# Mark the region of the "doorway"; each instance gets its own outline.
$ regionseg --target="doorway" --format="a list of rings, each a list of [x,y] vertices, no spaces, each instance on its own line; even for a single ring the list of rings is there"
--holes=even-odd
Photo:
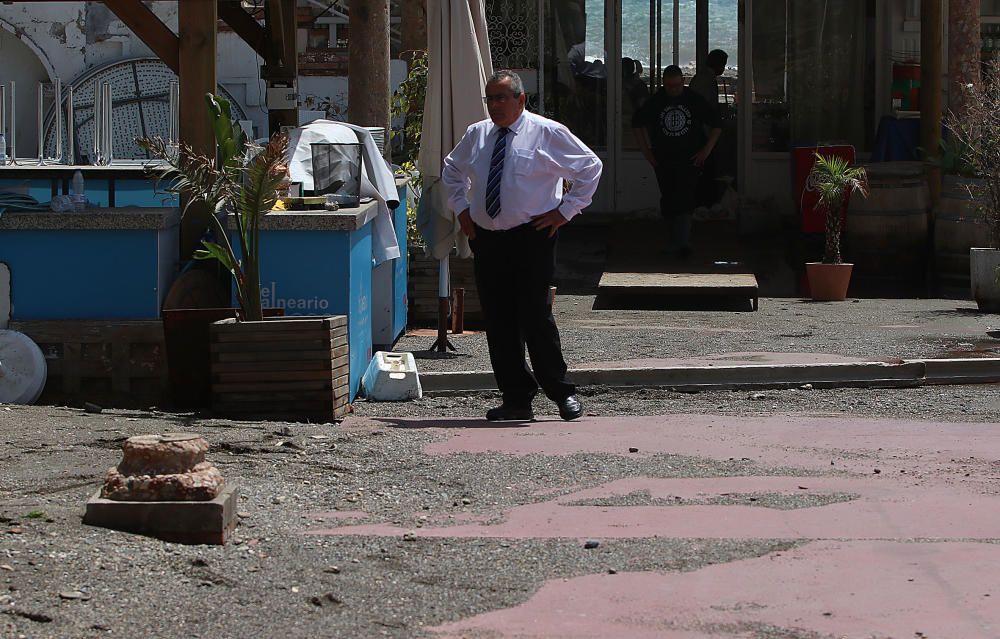
[[[529,109],[564,124],[600,156],[606,168],[590,212],[621,214],[656,211],[660,199],[653,170],[643,158],[631,129],[632,114],[658,84],[656,69],[678,62],[689,79],[695,73],[697,5],[702,0],[487,0],[486,4],[494,69],[507,68],[520,73],[529,94]],[[731,132],[717,150],[731,161],[732,183],[736,184],[737,149],[736,76],[740,30],[738,9],[744,0],[707,0],[707,41],[704,52],[717,47],[729,52],[729,69],[720,82],[720,105],[727,111]]]

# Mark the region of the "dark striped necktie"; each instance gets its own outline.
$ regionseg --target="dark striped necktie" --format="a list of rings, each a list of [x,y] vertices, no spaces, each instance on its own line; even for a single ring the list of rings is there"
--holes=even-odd
[[[503,171],[504,159],[506,147],[506,137],[511,131],[507,128],[499,128],[497,137],[492,154],[486,192],[486,211],[491,218],[496,218],[501,209],[500,187]]]

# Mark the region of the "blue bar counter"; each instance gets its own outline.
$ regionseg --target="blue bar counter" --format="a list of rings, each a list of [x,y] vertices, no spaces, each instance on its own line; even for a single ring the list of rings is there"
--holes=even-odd
[[[401,204],[394,216],[394,223],[402,217],[402,225],[396,224],[396,234],[404,257],[383,263],[377,270],[388,272],[391,278],[374,282],[373,223],[378,207],[373,201],[357,208],[334,211],[274,211],[265,216],[261,223],[261,282],[263,307],[283,308],[286,315],[346,315],[348,320],[350,356],[350,402],[356,398],[361,380],[372,358],[375,331],[395,333],[392,343],[405,328],[406,317],[405,222],[405,182],[399,181]],[[375,298],[389,300],[388,307],[380,303],[377,313],[374,306]],[[238,252],[238,241],[234,232],[231,239]]]
[[[75,319],[130,320],[159,318],[162,301],[177,272],[180,210],[171,208],[93,208],[81,213],[27,212],[8,212],[0,216],[0,262],[6,263],[11,273],[12,320],[70,320]]]

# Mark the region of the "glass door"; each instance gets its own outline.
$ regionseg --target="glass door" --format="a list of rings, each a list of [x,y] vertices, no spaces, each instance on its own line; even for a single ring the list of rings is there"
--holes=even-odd
[[[659,210],[659,192],[653,171],[641,153],[631,125],[634,112],[657,90],[662,80],[662,70],[672,63],[680,66],[688,83],[696,72],[697,44],[697,2],[674,0],[615,0],[616,20],[613,47],[619,62],[618,86],[613,94],[613,108],[610,114],[615,143],[611,155],[615,171],[615,193],[614,210],[621,212]],[[714,216],[727,215],[735,217],[738,156],[737,78],[740,24],[737,0],[707,0],[708,22],[708,39],[706,51],[719,49],[729,56],[721,76],[711,74],[707,81],[718,84],[718,108],[722,117],[723,134],[713,154],[712,172],[714,188],[706,188],[704,204],[706,209],[723,206],[727,211],[715,210]]]
[[[614,24],[615,0],[485,0],[494,69],[513,69],[523,78],[528,96],[528,109],[562,123],[599,155],[605,164],[605,172],[590,210],[602,212],[614,211],[614,167],[610,157],[615,132],[609,129],[614,103],[610,100],[617,67],[608,61],[618,58],[608,53],[614,51],[605,24]]]

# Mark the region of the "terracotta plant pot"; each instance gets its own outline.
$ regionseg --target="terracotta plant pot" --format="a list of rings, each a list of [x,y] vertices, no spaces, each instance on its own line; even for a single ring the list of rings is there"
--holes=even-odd
[[[807,275],[812,299],[816,301],[841,301],[846,299],[853,267],[852,263],[831,264],[817,263],[806,263]]]

